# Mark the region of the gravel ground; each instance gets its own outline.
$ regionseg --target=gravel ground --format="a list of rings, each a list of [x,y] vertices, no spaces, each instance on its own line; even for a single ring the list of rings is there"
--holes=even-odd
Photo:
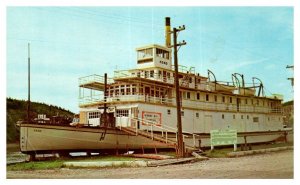
[[[201,161],[194,163],[175,165],[156,167],[124,168],[77,169],[71,169],[65,168],[50,170],[18,171],[7,171],[7,178],[12,179],[37,179],[41,178],[70,179],[294,179],[294,169],[293,150],[287,150],[285,151],[275,152],[242,157],[238,158],[211,158],[206,161]]]

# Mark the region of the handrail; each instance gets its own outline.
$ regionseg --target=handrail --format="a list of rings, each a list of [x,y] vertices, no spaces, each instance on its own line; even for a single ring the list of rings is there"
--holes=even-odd
[[[78,79],[79,83],[79,85],[83,85],[88,83],[95,82],[104,83],[104,76],[99,75],[95,74],[91,74],[93,75],[89,75],[87,76],[81,77]],[[111,78],[108,78],[107,81],[108,84],[110,84],[114,82],[115,81]]]
[[[176,133],[176,142],[177,140],[177,129],[166,125],[160,126],[155,125],[157,124],[157,123],[153,121],[141,119],[142,118],[130,118],[131,120],[140,121],[144,124],[148,125],[146,126],[151,126],[151,136],[153,140],[153,127],[155,127],[161,129],[162,133],[163,136],[163,131],[167,132],[166,133],[166,143],[167,141],[167,134],[168,132],[172,132]],[[196,136],[200,137],[200,135],[194,133],[188,132],[184,132],[186,133],[182,135],[185,137],[187,137],[189,136],[185,134],[187,134],[192,135],[193,139],[193,144],[195,148],[196,146]],[[138,131],[137,130],[136,128],[136,135]],[[137,124],[136,127],[137,129]],[[167,128],[164,128],[165,127]]]

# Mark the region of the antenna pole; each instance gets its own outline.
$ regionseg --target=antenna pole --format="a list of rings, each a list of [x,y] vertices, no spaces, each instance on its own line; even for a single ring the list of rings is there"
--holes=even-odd
[[[28,94],[27,109],[27,123],[30,123],[30,43],[28,43]]]
[[[106,105],[107,97],[107,73],[105,73],[104,76],[104,110],[103,115],[104,117],[103,122],[104,120],[104,125],[105,127],[109,126],[107,124],[107,103]]]

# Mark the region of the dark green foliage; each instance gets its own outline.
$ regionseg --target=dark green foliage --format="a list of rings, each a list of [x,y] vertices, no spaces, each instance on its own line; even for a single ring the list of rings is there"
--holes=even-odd
[[[292,101],[289,101],[282,104],[284,106],[293,105],[294,103],[293,99]]]
[[[27,116],[27,101],[23,100],[19,100],[10,98],[6,98],[7,110],[6,108],[7,130],[7,142],[17,142],[19,139],[19,129],[16,125],[17,121],[22,120],[26,120]],[[48,105],[44,103],[31,102],[31,108],[30,114],[32,118],[38,117],[37,116],[37,114],[46,114],[48,118],[49,117],[58,115],[61,116],[66,116],[72,118],[74,114],[70,111],[57,106],[49,105]]]

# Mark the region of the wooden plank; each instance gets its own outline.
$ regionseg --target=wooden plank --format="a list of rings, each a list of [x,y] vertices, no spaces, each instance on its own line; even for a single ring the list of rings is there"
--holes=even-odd
[[[154,167],[168,165],[174,164],[178,164],[190,162],[194,162],[198,159],[194,158],[180,158],[178,159],[169,159],[165,160],[153,161],[149,161],[148,164],[149,167]]]

